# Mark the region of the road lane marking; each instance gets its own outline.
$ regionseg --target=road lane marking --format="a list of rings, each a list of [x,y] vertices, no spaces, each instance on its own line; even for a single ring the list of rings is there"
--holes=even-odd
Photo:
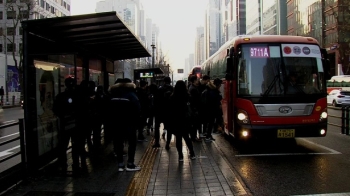
[[[14,150],[21,147],[18,145],[18,146],[16,146],[14,147],[1,152],[0,153],[0,157],[6,156],[15,153],[13,152],[8,152]]]
[[[312,142],[305,139],[299,139],[302,140],[305,142],[309,143],[313,145],[315,145],[321,148],[332,152],[332,154],[343,154],[339,152],[325,146]]]
[[[302,155],[324,155],[331,154],[329,155],[336,154],[342,154],[342,153],[327,147],[313,142],[309,141],[305,139],[300,139],[298,140],[303,140],[305,142],[318,147],[327,151],[329,151],[330,152],[316,153],[278,153],[260,154],[248,154],[234,155],[237,157],[242,157],[259,156],[285,156]]]
[[[0,138],[1,139],[2,139],[16,135],[19,135],[19,133],[15,133],[13,134],[8,135],[1,137]]]

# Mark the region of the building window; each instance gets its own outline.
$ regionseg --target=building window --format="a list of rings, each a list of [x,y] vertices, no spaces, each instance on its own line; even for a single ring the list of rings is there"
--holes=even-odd
[[[0,0],[0,4],[3,4],[3,0]]]
[[[15,28],[13,27],[7,27],[7,35],[16,35]]]
[[[46,11],[50,11],[50,4],[46,3]]]
[[[15,48],[15,44],[7,44],[7,52],[15,52],[16,51]]]
[[[19,51],[22,50],[23,50],[23,44],[21,43],[19,43]]]
[[[55,14],[55,7],[52,6],[51,9],[51,13],[54,14]]]
[[[21,18],[24,19],[28,19],[29,17],[29,15],[28,10],[22,10],[21,13]]]
[[[3,36],[3,30],[4,29],[0,28],[0,36]]]
[[[0,44],[0,52],[3,52],[3,46],[4,45]]]
[[[19,27],[19,35],[23,35],[23,28],[21,27]]]
[[[43,9],[45,6],[45,1],[44,0],[40,0],[40,5]]]
[[[16,17],[16,12],[14,11],[7,11],[7,19],[15,19]]]
[[[4,19],[3,18],[3,13],[4,12],[0,11],[0,20]]]
[[[17,1],[15,0],[8,0],[5,2],[10,3],[15,3]]]
[[[67,4],[67,10],[70,11],[70,6],[71,5]]]

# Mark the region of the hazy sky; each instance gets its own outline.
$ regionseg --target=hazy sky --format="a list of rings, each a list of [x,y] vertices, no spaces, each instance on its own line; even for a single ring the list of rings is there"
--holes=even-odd
[[[147,17],[152,19],[153,23],[157,24],[160,30],[160,39],[164,53],[170,60],[169,64],[175,71],[179,68],[184,68],[186,58],[188,58],[189,54],[194,52],[194,48],[196,28],[204,25],[204,14],[207,4],[207,0],[141,0]],[[97,2],[102,0],[71,0],[71,14],[74,15],[93,13],[95,12],[96,1]]]

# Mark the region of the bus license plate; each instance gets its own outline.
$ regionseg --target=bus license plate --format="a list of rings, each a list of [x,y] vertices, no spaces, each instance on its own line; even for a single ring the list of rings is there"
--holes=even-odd
[[[294,138],[295,136],[295,130],[293,129],[278,129],[277,137],[280,138]]]

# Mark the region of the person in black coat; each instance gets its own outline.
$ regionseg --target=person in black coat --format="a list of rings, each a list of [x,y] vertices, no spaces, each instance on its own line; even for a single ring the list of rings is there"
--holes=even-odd
[[[138,128],[138,141],[147,141],[143,133],[144,128],[147,123],[147,119],[149,115],[150,111],[150,103],[148,94],[147,89],[147,81],[141,80],[140,82],[140,86],[138,87],[136,91],[138,99],[139,99],[141,108],[141,117]]]
[[[189,137],[189,133],[191,129],[191,124],[190,119],[186,119],[186,115],[188,111],[188,105],[190,102],[190,96],[188,90],[184,81],[178,80],[176,83],[174,90],[171,96],[170,95],[169,103],[168,107],[171,112],[168,113],[168,128],[176,137],[176,146],[178,153],[179,157],[179,161],[183,161],[182,140],[183,138],[189,150],[190,155],[190,159],[196,159],[196,157],[193,149],[193,145]]]
[[[204,114],[207,124],[207,130],[206,137],[205,141],[210,142],[210,141],[214,141],[216,140],[212,137],[212,133],[214,126],[216,120],[220,120],[220,117],[222,117],[222,111],[221,104],[222,96],[219,90],[221,86],[222,82],[219,78],[216,78],[213,83],[211,82],[207,83],[207,88],[202,96],[206,96],[206,103],[203,110]]]
[[[134,159],[136,150],[136,146],[137,138],[136,140],[138,122],[140,121],[141,109],[140,103],[135,91],[136,85],[132,83],[130,79],[126,78],[124,79],[117,79],[116,83],[109,88],[111,98],[107,104],[106,111],[109,115],[108,116],[108,124],[109,128],[113,133],[113,139],[114,149],[117,155],[118,165],[118,170],[121,171],[127,170],[128,171],[137,171],[141,169],[140,167],[134,164]],[[126,168],[125,167],[123,156],[124,144],[126,140],[128,143],[128,158]]]

